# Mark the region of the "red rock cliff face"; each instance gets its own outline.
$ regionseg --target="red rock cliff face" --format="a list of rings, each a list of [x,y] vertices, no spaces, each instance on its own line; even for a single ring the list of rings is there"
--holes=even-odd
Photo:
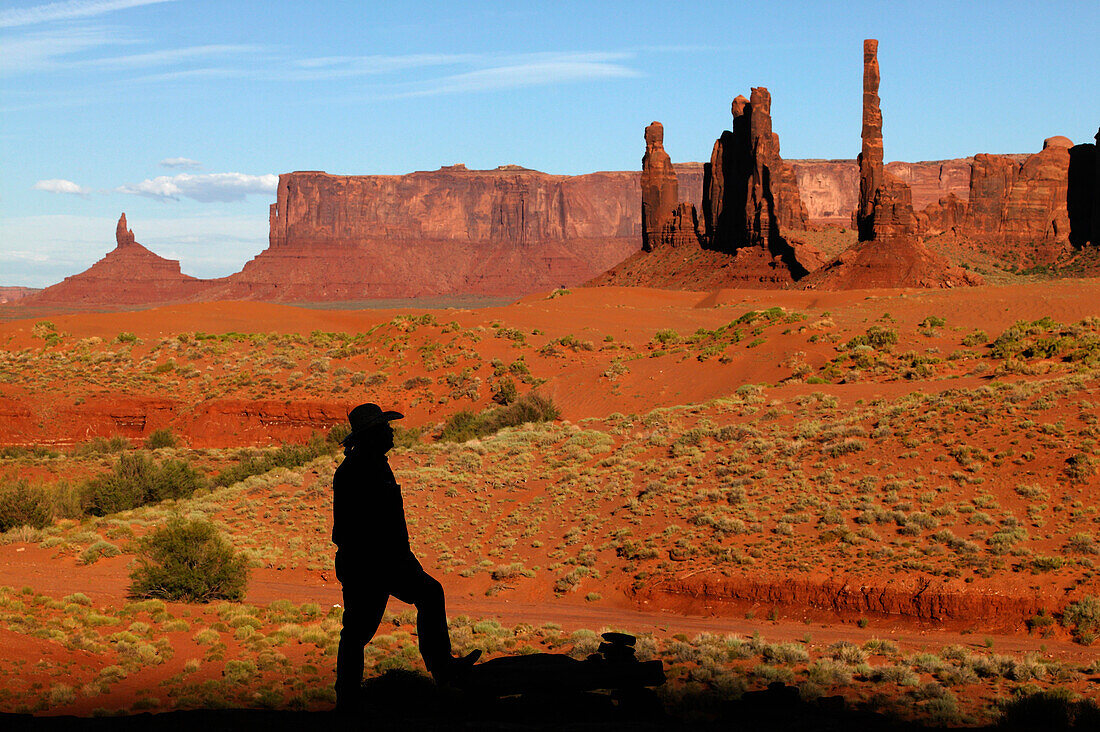
[[[59,283],[20,300],[18,304],[32,306],[54,304],[95,306],[138,305],[186,301],[200,298],[210,284],[206,281],[182,274],[179,261],[162,258],[136,242],[133,232],[127,228],[126,216],[123,212],[116,228],[116,247],[86,271],[69,277]]]
[[[583,282],[638,250],[642,242],[638,201],[641,195],[638,172],[610,172],[576,176],[557,176],[510,166],[490,171],[475,171],[454,167],[400,176],[336,176],[314,171],[281,175],[276,202],[271,209],[270,247],[234,275],[219,283],[218,296],[280,300],[351,300],[365,298],[466,294],[518,294]]]
[[[1041,259],[1054,259],[1062,252],[1070,238],[1070,224],[1067,203],[1071,140],[1061,137],[1047,139],[1042,151],[1019,163],[1012,157],[980,154],[975,157],[971,179],[968,207],[962,230],[963,236],[976,243],[993,244],[1008,248],[1036,245]]]

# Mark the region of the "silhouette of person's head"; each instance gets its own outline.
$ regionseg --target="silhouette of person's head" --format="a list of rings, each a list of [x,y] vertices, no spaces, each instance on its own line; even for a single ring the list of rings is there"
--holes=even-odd
[[[348,450],[360,448],[368,452],[383,454],[394,446],[394,433],[389,421],[404,418],[401,413],[394,411],[383,411],[376,403],[364,403],[354,408],[348,416],[352,431],[342,442]]]

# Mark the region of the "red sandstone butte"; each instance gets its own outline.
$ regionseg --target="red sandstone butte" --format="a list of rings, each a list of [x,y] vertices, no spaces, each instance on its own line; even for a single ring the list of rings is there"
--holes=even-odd
[[[0,286],[0,304],[4,304],[13,303],[17,301],[41,291],[40,288],[34,288],[18,286]]]
[[[1036,252],[1041,261],[1051,261],[1066,251],[1070,236],[1070,222],[1068,208],[1070,155],[1071,141],[1061,136],[1047,139],[1042,151],[1028,157],[1021,163],[1009,156],[979,154],[975,156],[971,177],[968,209],[962,228],[963,235],[972,242],[1003,251],[1025,247]]]
[[[243,271],[218,282],[215,292],[218,298],[293,301],[347,300],[469,294],[514,295],[584,282],[639,250],[642,240],[638,202],[641,192],[638,172],[606,172],[575,176],[551,175],[510,165],[487,171],[468,170],[462,165],[398,176],[338,176],[315,171],[281,174],[276,202],[270,209],[270,247],[244,266]]]
[[[197,299],[208,286],[208,282],[181,273],[179,262],[160,257],[135,241],[134,233],[127,228],[126,216],[123,212],[116,227],[116,247],[88,269],[19,301],[19,305],[36,306],[40,305],[127,306],[176,302]]]
[[[794,170],[781,158],[778,136],[772,131],[771,96],[765,87],[751,89],[751,99],[740,95],[732,101],[733,130],[724,132],[714,145],[710,163],[704,166],[703,201],[705,241],[708,248],[733,254],[736,261],[731,266],[743,287],[782,287],[804,276],[808,270],[784,237],[784,231],[805,229],[808,225],[806,210],[802,203]]]

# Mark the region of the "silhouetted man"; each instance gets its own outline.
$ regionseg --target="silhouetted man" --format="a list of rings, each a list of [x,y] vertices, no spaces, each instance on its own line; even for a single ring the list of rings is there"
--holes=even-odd
[[[471,666],[481,654],[478,650],[458,660],[452,656],[446,617],[444,592],[440,583],[426,573],[411,551],[400,489],[388,464],[386,452],[394,446],[393,431],[389,423],[404,416],[394,411],[383,412],[377,404],[368,403],[357,406],[349,415],[352,431],[344,441],[345,458],[334,474],[333,528],[332,541],[338,547],[335,560],[336,575],[342,585],[344,605],[343,624],[338,651],[336,689],[338,711],[353,711],[359,708],[364,661],[363,649],[376,633],[391,595],[416,607],[419,644],[426,666],[438,683],[447,683]]]

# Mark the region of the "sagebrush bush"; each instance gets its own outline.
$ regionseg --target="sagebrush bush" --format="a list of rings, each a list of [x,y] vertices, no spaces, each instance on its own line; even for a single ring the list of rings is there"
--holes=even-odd
[[[89,513],[100,516],[127,510],[168,499],[176,499],[190,496],[198,489],[206,485],[206,478],[187,462],[180,460],[166,460],[157,465],[147,453],[137,452],[120,454],[112,473],[93,479],[85,485],[85,500]]]
[[[137,566],[131,573],[131,596],[166,600],[203,603],[218,600],[238,601],[243,599],[249,575],[248,561],[246,555],[237,552],[212,523],[200,519],[190,520],[174,517],[164,526],[140,540]]]
[[[243,480],[253,475],[261,474],[278,467],[289,468],[299,467],[323,455],[335,452],[338,447],[338,442],[347,434],[341,429],[333,428],[327,437],[315,433],[307,443],[284,445],[276,449],[256,454],[248,454],[236,465],[220,472],[213,481],[216,486],[228,486]]]
[[[450,416],[438,434],[439,441],[462,442],[492,434],[506,427],[529,423],[550,421],[558,418],[561,414],[550,398],[529,392],[508,406],[493,408],[478,414],[463,410]]]
[[[32,486],[22,479],[0,484],[0,533],[23,526],[29,526],[40,530],[50,524],[53,518],[53,507],[51,497],[45,489],[37,486]]]
[[[173,448],[178,446],[179,440],[172,430],[167,428],[162,428],[154,431],[146,439],[144,444],[147,449],[153,450],[161,448]]]

